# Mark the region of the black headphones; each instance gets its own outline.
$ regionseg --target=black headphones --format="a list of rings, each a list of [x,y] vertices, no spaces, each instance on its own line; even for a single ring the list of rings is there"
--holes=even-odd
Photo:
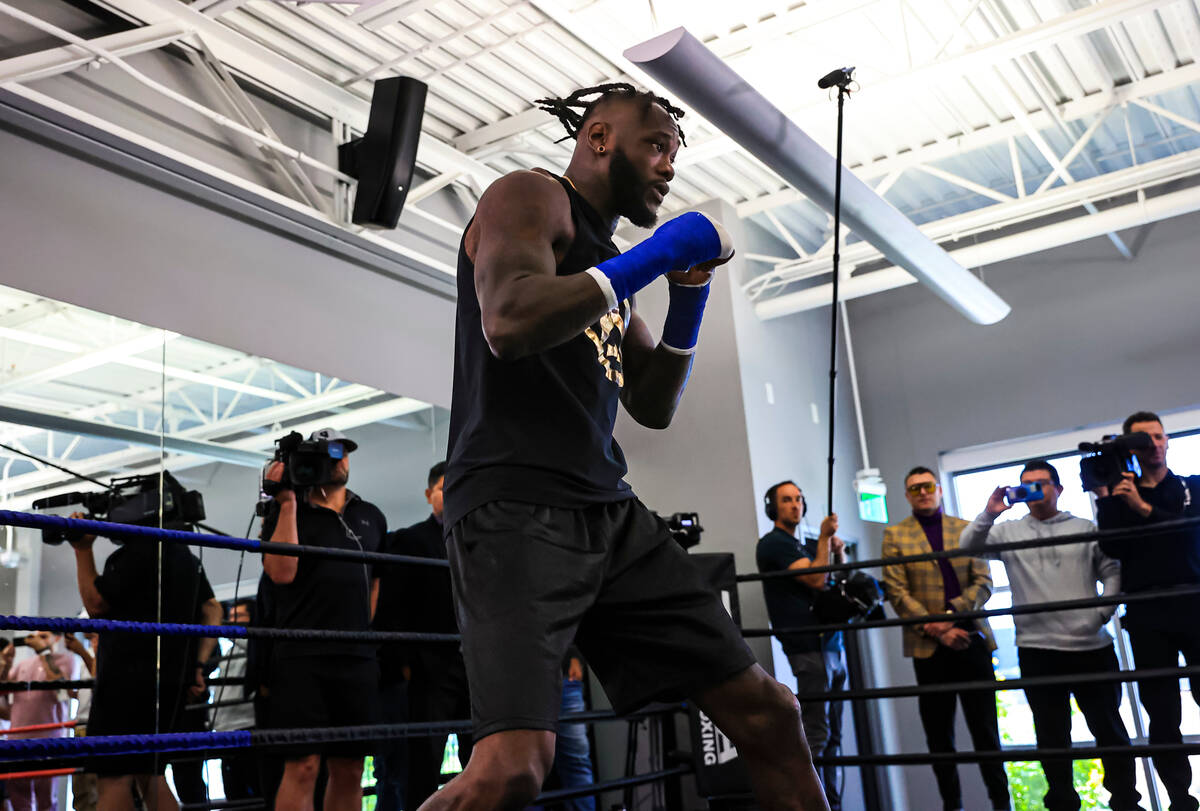
[[[792,480],[784,480],[774,485],[768,489],[763,499],[763,504],[765,513],[768,519],[774,522],[778,517],[778,511],[776,501],[776,494],[778,489],[785,485],[790,484],[799,488]],[[806,516],[807,512],[807,501],[801,490],[802,508],[802,517]]]

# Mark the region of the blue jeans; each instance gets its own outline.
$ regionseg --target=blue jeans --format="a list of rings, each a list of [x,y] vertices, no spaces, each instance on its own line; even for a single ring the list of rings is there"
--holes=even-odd
[[[557,734],[554,769],[563,788],[573,788],[592,784],[594,779],[586,724],[578,723],[560,724]],[[582,682],[564,680],[560,714],[582,712],[586,710]],[[596,799],[594,795],[562,802],[560,807],[569,811],[596,811]]]
[[[399,738],[380,742],[374,758],[374,772],[376,780],[376,811],[399,811],[404,808],[408,777],[408,743],[406,739]],[[380,702],[382,722],[387,724],[406,723],[409,719],[408,696],[408,682],[401,681],[380,686]]]

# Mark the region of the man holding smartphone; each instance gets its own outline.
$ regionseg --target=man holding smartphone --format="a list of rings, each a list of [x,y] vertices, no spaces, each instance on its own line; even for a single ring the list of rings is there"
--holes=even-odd
[[[1020,476],[1021,488],[996,487],[982,512],[961,532],[960,546],[1004,563],[1009,578],[1013,605],[1096,597],[1096,581],[1102,582],[1104,595],[1118,594],[1121,586],[1120,564],[1103,553],[1096,541],[1009,551],[989,551],[991,545],[1041,538],[1091,533],[1095,528],[1092,522],[1058,509],[1058,500],[1063,490],[1057,470],[1043,459],[1027,463]],[[1016,641],[1022,678],[1119,671],[1112,635],[1104,628],[1115,611],[1116,605],[1075,610],[1015,615]],[[1071,747],[1071,697],[1073,693],[1098,746],[1128,746],[1129,738],[1119,712],[1121,688],[1118,682],[1063,685],[1025,689],[1033,718],[1038,748],[1055,749]],[[1114,811],[1133,811],[1140,803],[1134,760],[1129,756],[1104,758],[1104,786],[1111,793],[1110,808]],[[1046,811],[1078,811],[1082,803],[1074,787],[1072,760],[1042,761],[1048,787],[1044,800]],[[1029,514],[1018,520],[995,523],[1019,499],[1027,499]]]

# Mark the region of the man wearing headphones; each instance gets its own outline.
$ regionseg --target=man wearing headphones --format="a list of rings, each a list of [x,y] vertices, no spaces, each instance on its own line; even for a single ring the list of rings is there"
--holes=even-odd
[[[764,497],[764,511],[775,527],[758,541],[756,554],[759,572],[794,571],[796,576],[762,580],[771,627],[793,629],[819,623],[813,611],[813,602],[817,592],[827,589],[830,579],[829,573],[804,573],[810,568],[845,562],[844,542],[836,536],[838,521],[836,514],[826,517],[821,523],[819,535],[815,543],[797,537],[797,530],[807,511],[806,500],[798,486],[790,480],[771,486]],[[796,679],[798,693],[828,693],[844,690],[847,674],[841,632],[821,634],[790,631],[777,635]],[[842,701],[801,702],[802,720],[813,758],[837,755],[840,748]],[[821,774],[831,811],[840,810],[839,774],[836,766],[824,766]]]

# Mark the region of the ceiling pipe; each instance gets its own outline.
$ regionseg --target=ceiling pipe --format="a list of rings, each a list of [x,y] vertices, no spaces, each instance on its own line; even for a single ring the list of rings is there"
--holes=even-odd
[[[834,191],[833,157],[684,28],[678,28],[628,49],[624,55],[675,95],[824,210],[832,212]],[[919,228],[846,168],[842,167],[842,220],[857,234],[880,250],[889,260],[908,271],[967,318],[979,324],[992,324],[1004,318],[1011,310],[1004,301],[921,232]]]
[[[950,251],[951,257],[967,266],[988,265],[1101,236],[1108,233],[1200,211],[1200,185],[1101,211],[1097,214],[1075,218],[1054,224]],[[787,294],[756,304],[755,311],[759,318],[766,320],[830,305],[832,284],[823,284],[794,293]],[[902,268],[891,267],[843,280],[839,288],[839,298],[846,300],[882,292],[915,283],[916,279]]]

